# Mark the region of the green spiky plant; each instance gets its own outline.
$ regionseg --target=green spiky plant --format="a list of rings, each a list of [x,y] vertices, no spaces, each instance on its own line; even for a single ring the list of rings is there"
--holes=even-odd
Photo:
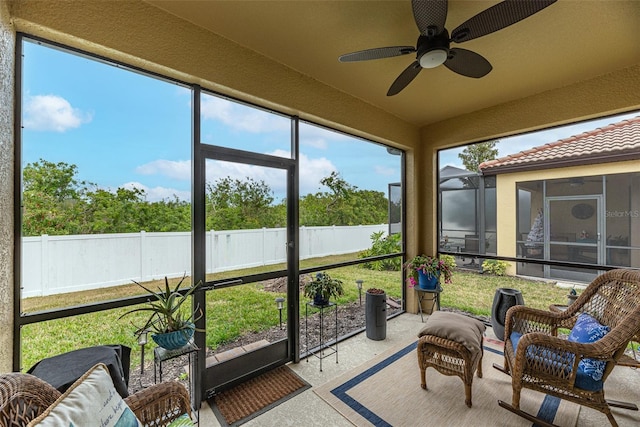
[[[149,316],[143,326],[139,327],[134,324],[136,328],[135,335],[138,336],[143,333],[148,332],[154,332],[158,334],[168,333],[188,329],[192,329],[196,330],[194,322],[202,317],[202,310],[197,306],[193,313],[189,313],[181,307],[189,298],[193,293],[201,287],[202,283],[201,281],[189,289],[186,293],[182,294],[178,291],[186,277],[186,273],[173,289],[170,287],[168,278],[165,276],[165,285],[164,289],[158,288],[160,292],[156,293],[136,281],[133,282],[149,293],[154,295],[156,299],[155,301],[150,300],[147,306],[134,309],[128,311],[119,317],[119,319],[134,313],[141,312],[149,313]]]

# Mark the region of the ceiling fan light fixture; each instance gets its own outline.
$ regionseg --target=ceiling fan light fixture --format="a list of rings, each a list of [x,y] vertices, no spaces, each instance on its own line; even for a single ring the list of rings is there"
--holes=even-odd
[[[434,49],[424,53],[419,59],[419,63],[422,68],[434,68],[438,66],[443,64],[448,58],[448,51],[445,49]]]

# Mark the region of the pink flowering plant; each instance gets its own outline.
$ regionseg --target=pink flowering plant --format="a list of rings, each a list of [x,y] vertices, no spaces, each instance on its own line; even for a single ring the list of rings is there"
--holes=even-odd
[[[407,282],[409,287],[412,288],[418,284],[418,272],[421,271],[429,277],[439,274],[444,281],[444,283],[451,283],[452,279],[453,271],[455,267],[455,259],[451,256],[445,255],[440,258],[424,255],[418,255],[413,258],[404,264],[404,266],[408,273]]]

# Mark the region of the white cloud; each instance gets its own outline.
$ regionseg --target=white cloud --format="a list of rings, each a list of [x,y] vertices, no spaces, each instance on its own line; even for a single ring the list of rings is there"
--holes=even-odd
[[[328,142],[323,138],[312,138],[302,137],[300,141],[301,145],[308,146],[319,149],[323,149],[323,150],[328,148]]]
[[[286,171],[279,169],[275,169],[237,163],[211,161],[207,163],[207,181],[213,183],[219,179],[228,177],[232,179],[244,180],[249,177],[256,181],[263,181],[270,187],[273,192],[277,203],[286,193]],[[300,155],[300,178],[299,186],[301,195],[318,192],[321,189],[320,180],[328,175],[333,171],[338,170],[331,161],[325,158],[310,159],[304,155]],[[282,157],[288,157],[283,155],[284,151],[278,150],[270,154]]]
[[[201,108],[202,118],[218,121],[234,129],[253,133],[286,131],[290,131],[290,123],[289,119],[231,102],[221,98],[211,96],[202,99]]]
[[[306,123],[300,123],[300,141],[301,145],[307,146],[319,149],[327,149],[330,142],[348,141],[352,139],[352,137],[342,133]]]
[[[64,132],[69,129],[78,128],[81,124],[90,122],[92,119],[92,115],[75,108],[64,98],[54,95],[37,95],[27,97],[24,109],[24,125],[25,129],[40,131],[47,131]]]
[[[138,182],[129,182],[122,185],[123,188],[131,190],[136,188],[145,192],[147,201],[152,202],[159,201],[165,199],[173,199],[175,195],[178,199],[187,201],[191,199],[191,192],[189,191],[180,190],[158,186],[154,187],[150,187]]]
[[[309,193],[314,193],[320,190],[326,190],[320,183],[321,179],[328,176],[337,169],[330,160],[323,158],[311,159],[301,154],[300,161],[300,194],[305,195]]]
[[[374,167],[374,172],[379,175],[387,176],[391,176],[396,175],[396,170],[392,168],[385,166],[384,166],[379,165]]]
[[[228,177],[232,179],[244,180],[249,177],[258,182],[263,180],[271,189],[278,203],[286,193],[286,170],[276,169],[231,162],[221,162],[212,160],[207,162],[206,178],[209,183],[213,183],[219,179]],[[301,153],[300,158],[300,178],[299,186],[301,195],[325,190],[320,183],[321,179],[330,175],[332,171],[337,171],[336,167],[331,161],[324,157],[312,159]],[[136,172],[143,175],[159,175],[179,180],[190,180],[191,174],[191,160],[174,161],[159,159],[137,167]],[[183,200],[190,200],[190,192],[171,189],[160,187],[150,188],[138,182],[131,182],[124,185],[146,190],[149,200],[153,201],[172,196],[174,193]],[[274,150],[270,155],[286,158],[290,158],[290,153],[284,150]],[[382,172],[386,174],[393,172],[386,169]]]
[[[168,160],[160,159],[141,165],[136,168],[136,172],[145,175],[160,175],[181,180],[190,180],[191,174],[191,160],[186,160],[174,161]]]

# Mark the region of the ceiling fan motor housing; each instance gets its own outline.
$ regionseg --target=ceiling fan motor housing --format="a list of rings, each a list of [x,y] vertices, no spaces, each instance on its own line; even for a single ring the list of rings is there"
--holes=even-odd
[[[416,44],[417,48],[416,58],[417,60],[423,68],[432,68],[445,62],[449,55],[449,47],[450,45],[448,32],[445,28],[441,33],[432,37],[424,35],[420,35]],[[423,58],[424,55],[428,55],[427,57]]]

